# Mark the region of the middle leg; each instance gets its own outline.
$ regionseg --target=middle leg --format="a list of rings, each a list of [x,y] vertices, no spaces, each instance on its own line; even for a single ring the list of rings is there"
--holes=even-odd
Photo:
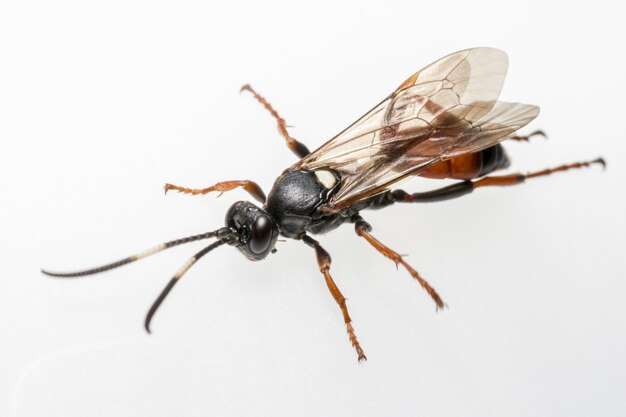
[[[299,157],[302,158],[310,153],[310,152],[306,146],[291,136],[287,130],[287,125],[285,121],[263,96],[259,95],[248,83],[242,87],[240,91],[249,91],[259,103],[263,105],[277,121],[277,126],[280,134],[284,138],[289,149]]]
[[[433,287],[413,268],[402,258],[402,256],[379,241],[370,234],[371,226],[358,214],[352,217],[352,220],[355,224],[355,231],[358,236],[362,237],[371,245],[383,255],[391,260],[397,265],[401,264],[432,298],[436,304],[438,309],[442,309],[445,305],[441,298]]]

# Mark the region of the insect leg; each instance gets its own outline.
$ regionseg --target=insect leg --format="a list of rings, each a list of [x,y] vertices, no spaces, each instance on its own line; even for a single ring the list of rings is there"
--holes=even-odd
[[[315,249],[317,257],[317,261],[321,271],[324,276],[327,285],[333,297],[341,309],[349,338],[351,343],[358,355],[358,361],[365,360],[367,359],[358,341],[351,323],[351,319],[348,313],[345,296],[344,297],[335,283],[329,271],[331,262],[331,258],[327,251],[319,245],[319,242],[305,234],[303,234],[300,239],[309,246]]]
[[[443,302],[441,298],[436,291],[425,279],[402,258],[402,256],[379,241],[369,233],[372,229],[371,225],[364,220],[361,216],[357,214],[350,219],[355,223],[355,231],[358,236],[362,237],[371,245],[382,254],[394,262],[397,267],[400,263],[422,287],[429,294],[436,304],[438,309],[443,308],[445,304]]]
[[[541,136],[547,139],[547,135],[541,130],[537,130],[525,135],[515,135],[505,138],[505,140],[524,141],[528,142],[530,138],[534,136]]]
[[[257,200],[262,203],[265,203],[266,197],[263,191],[259,185],[252,181],[246,180],[238,180],[234,181],[230,181],[220,182],[210,187],[201,189],[193,189],[169,184],[165,184],[164,189],[166,193],[171,190],[194,195],[202,194],[206,194],[213,191],[217,191],[220,192],[220,196],[225,192],[236,188],[241,187],[250,194]]]
[[[310,152],[306,146],[294,138],[290,136],[287,130],[287,126],[285,121],[263,96],[259,95],[248,83],[242,87],[240,91],[249,91],[254,97],[258,101],[266,108],[277,121],[277,125],[279,132],[285,140],[287,145],[291,151],[301,158],[308,155]]]
[[[604,159],[599,158],[591,161],[578,162],[559,166],[525,174],[514,174],[498,176],[488,176],[472,181],[465,181],[450,185],[442,188],[429,191],[410,194],[402,190],[393,190],[379,195],[372,198],[368,207],[373,209],[382,208],[397,202],[411,203],[414,202],[434,202],[447,200],[457,198],[472,192],[477,188],[485,186],[507,186],[523,183],[526,179],[549,175],[553,173],[558,172],[587,167],[593,164],[600,164],[604,167],[606,165]]]

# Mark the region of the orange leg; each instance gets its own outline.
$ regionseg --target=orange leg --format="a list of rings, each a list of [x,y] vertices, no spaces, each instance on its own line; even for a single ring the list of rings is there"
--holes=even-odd
[[[423,278],[419,274],[416,270],[409,265],[402,257],[402,256],[379,241],[370,234],[371,227],[360,215],[356,215],[352,219],[355,223],[355,230],[358,235],[363,238],[371,245],[382,254],[394,262],[397,267],[400,263],[431,297],[437,305],[437,309],[443,308],[445,304],[434,288]]]
[[[591,166],[593,164],[606,165],[604,159],[598,158],[594,160],[567,164],[526,174],[513,174],[498,176],[488,176],[475,180],[469,180],[456,183],[445,187],[424,192],[410,194],[400,189],[386,192],[372,198],[368,207],[374,209],[386,207],[397,202],[408,203],[418,202],[417,203],[435,202],[453,199],[471,193],[477,188],[487,186],[507,186],[523,183],[526,179],[544,176],[559,172]]]
[[[194,195],[205,194],[214,191],[220,192],[219,196],[221,196],[224,192],[229,191],[238,187],[241,187],[256,199],[262,203],[265,203],[266,197],[263,191],[259,185],[252,181],[246,180],[238,181],[227,181],[218,183],[210,187],[201,189],[194,189],[182,187],[170,184],[165,184],[164,189],[166,193],[171,190]]]
[[[511,136],[505,139],[519,141],[529,141],[530,138],[534,136],[541,136],[547,139],[547,135],[541,130],[537,130],[533,132],[532,132],[527,135],[517,135]]]
[[[306,146],[294,138],[290,136],[287,130],[287,126],[285,121],[263,96],[259,95],[248,83],[242,87],[240,91],[248,91],[253,94],[254,98],[262,104],[271,114],[277,121],[279,133],[283,136],[290,150],[295,153],[298,157],[302,158],[310,153],[310,152]]]
[[[526,179],[549,175],[556,172],[560,172],[584,167],[588,167],[593,164],[601,164],[604,168],[606,164],[603,158],[597,158],[597,159],[590,161],[571,163],[573,164],[567,164],[547,169],[526,174],[515,174],[499,176],[489,176],[478,180],[472,181],[473,188],[477,188],[483,186],[503,186],[519,184],[525,181]]]
[[[327,251],[314,239],[305,234],[300,237],[307,245],[315,249],[317,257],[317,261],[321,271],[324,276],[327,285],[333,297],[341,309],[349,338],[352,345],[356,351],[358,356],[358,361],[367,360],[367,359],[358,341],[351,323],[351,319],[347,309],[346,300],[335,283],[329,271],[330,270],[331,258]]]

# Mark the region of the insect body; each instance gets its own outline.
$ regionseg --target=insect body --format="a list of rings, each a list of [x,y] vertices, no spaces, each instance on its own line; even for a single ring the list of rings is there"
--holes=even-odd
[[[347,222],[354,224],[356,234],[397,265],[402,265],[427,292],[440,309],[444,306],[442,299],[426,280],[396,252],[372,236],[371,227],[361,216],[362,210],[383,208],[396,203],[430,202],[457,198],[481,187],[519,184],[526,179],[604,162],[601,158],[586,162],[579,162],[531,173],[490,176],[491,172],[509,167],[509,160],[501,143],[506,140],[525,140],[541,131],[525,136],[514,136],[516,131],[530,122],[540,113],[537,106],[497,101],[507,69],[507,58],[505,52],[490,48],[474,48],[450,54],[412,75],[390,95],[353,124],[313,152],[289,135],[285,122],[265,99],[247,85],[241,90],[250,92],[277,120],[279,130],[289,148],[301,159],[279,175],[267,197],[259,185],[249,180],[225,181],[203,189],[194,189],[166,184],[165,189],[196,195],[242,188],[261,203],[261,207],[246,201],[235,202],[227,212],[225,226],[214,231],[161,244],[147,251],[101,267],[70,273],[42,272],[56,277],[73,277],[89,275],[118,267],[180,244],[211,238],[217,239],[186,262],[170,281],[149,310],[144,326],[149,333],[151,318],[171,289],[195,262],[215,248],[225,244],[236,247],[250,260],[262,260],[272,252],[279,236],[300,240],[315,250],[320,270],[332,295],[340,307],[350,340],[360,360],[366,359],[352,326],[345,299],[330,274],[331,257],[313,236],[332,230]],[[413,176],[458,179],[457,183],[427,192],[411,193],[392,188],[397,182]]]

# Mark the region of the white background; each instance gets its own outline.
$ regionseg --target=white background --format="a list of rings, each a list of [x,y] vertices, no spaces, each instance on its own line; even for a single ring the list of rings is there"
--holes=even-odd
[[[621,2],[449,2],[276,3],[272,2],[6,1],[0,7],[0,124],[2,192],[0,196],[0,416],[202,416],[213,415],[384,416],[619,416],[626,412],[625,128],[624,9]],[[445,54],[476,45],[502,48],[510,55],[510,68],[502,99],[539,104],[543,113],[528,129],[543,128],[551,137],[507,145],[515,170],[526,171],[604,155],[609,165],[556,175],[506,189],[484,189],[462,199],[431,205],[405,205],[365,214],[377,237],[402,253],[437,289],[450,307],[440,313],[412,279],[357,238],[349,225],[319,239],[333,256],[332,274],[347,298],[356,331],[370,361],[358,364],[346,336],[340,313],[317,269],[313,250],[296,241],[278,244],[278,253],[259,263],[248,262],[233,248],[221,248],[193,267],[156,314],[151,337],[141,329],[145,311],[176,269],[202,246],[194,243],[100,276],[64,281],[42,277],[39,267],[62,271],[92,266],[129,255],[157,243],[218,228],[230,203],[248,196],[238,190],[219,198],[162,194],[164,182],[199,187],[230,179],[254,179],[268,191],[276,175],[296,160],[283,144],[269,115],[248,96],[237,92],[248,81],[270,100],[294,128],[290,132],[313,149],[365,112],[416,70]],[[437,187],[443,183],[417,179],[402,185],[407,191]]]

